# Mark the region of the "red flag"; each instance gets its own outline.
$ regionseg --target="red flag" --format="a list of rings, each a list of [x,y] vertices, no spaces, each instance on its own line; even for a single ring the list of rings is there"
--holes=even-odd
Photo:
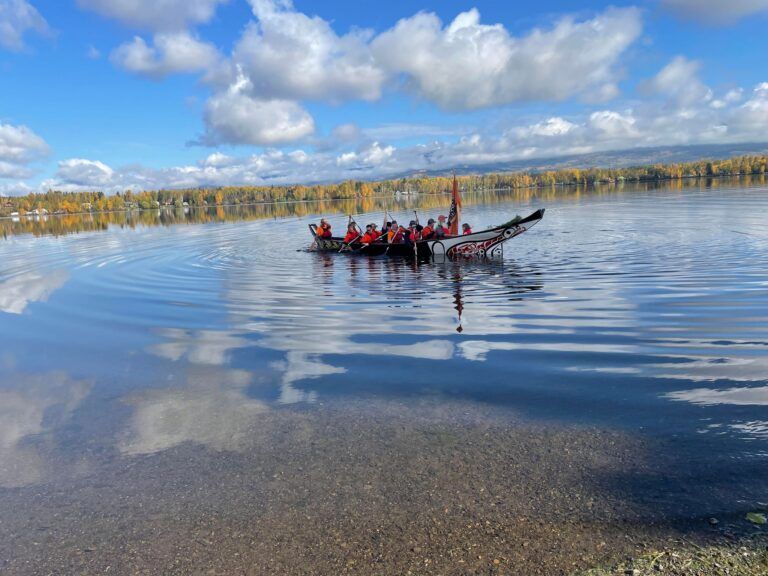
[[[459,235],[459,226],[461,207],[461,197],[455,173],[454,174],[453,181],[452,200],[448,220],[449,233],[455,236]]]

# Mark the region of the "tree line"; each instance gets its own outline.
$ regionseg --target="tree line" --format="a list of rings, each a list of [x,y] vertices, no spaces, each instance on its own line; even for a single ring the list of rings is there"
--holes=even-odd
[[[361,199],[391,195],[397,192],[415,192],[430,194],[446,192],[451,189],[451,177],[418,174],[408,177],[371,182],[351,180],[329,184],[269,186],[226,186],[222,187],[145,191],[128,190],[111,195],[98,191],[65,192],[53,190],[16,197],[0,197],[0,217],[33,214],[62,214],[115,212],[144,210],[320,200]],[[620,168],[570,168],[555,170],[469,175],[458,176],[461,189],[469,192],[482,191],[578,187],[584,187],[615,183],[672,180],[687,178],[767,174],[768,156],[758,155],[746,155],[724,160],[710,160]]]

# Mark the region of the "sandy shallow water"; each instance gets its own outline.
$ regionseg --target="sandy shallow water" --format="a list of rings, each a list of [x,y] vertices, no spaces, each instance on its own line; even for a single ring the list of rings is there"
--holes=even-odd
[[[524,421],[496,409],[475,404],[424,400],[408,403],[358,399],[312,410],[288,409],[266,412],[241,439],[239,450],[220,451],[188,442],[161,453],[120,458],[96,454],[86,468],[41,486],[0,490],[0,556],[5,574],[565,574],[680,538],[706,539],[712,535],[705,519],[714,513],[702,503],[724,500],[728,482],[690,483],[691,473],[653,456],[654,446],[621,432]]]

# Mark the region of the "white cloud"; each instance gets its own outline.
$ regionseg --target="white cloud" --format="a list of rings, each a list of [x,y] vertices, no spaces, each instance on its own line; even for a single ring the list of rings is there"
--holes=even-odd
[[[0,123],[0,178],[29,178],[33,173],[29,165],[47,155],[49,151],[49,147],[43,139],[27,127],[22,125],[18,126]]]
[[[159,170],[138,166],[114,169],[95,161],[73,160],[62,162],[56,178],[43,184],[64,190],[95,186],[102,181],[106,191],[128,188],[149,189],[241,184],[250,185],[306,183],[336,181],[351,178],[382,178],[423,170],[447,169],[457,165],[474,166],[632,148],[700,144],[753,142],[761,140],[768,131],[768,82],[757,85],[745,101],[743,91],[735,88],[717,96],[699,80],[696,66],[684,59],[677,59],[646,85],[655,97],[621,109],[608,108],[567,118],[554,116],[504,129],[499,133],[496,125],[484,130],[469,131],[455,142],[437,140],[416,145],[396,146],[383,140],[362,140],[366,133],[353,125],[344,126],[333,136],[334,146],[315,145],[312,151],[300,149],[286,151],[271,149],[246,157],[211,154],[197,165],[173,167]],[[309,135],[313,127],[312,118],[292,101],[281,102],[272,110],[270,101],[261,102],[241,93],[237,83],[220,99],[211,100],[217,106],[208,110],[209,132],[203,137],[210,144],[227,141],[278,144]],[[691,93],[681,93],[672,82],[672,77],[684,78],[691,87]],[[284,106],[298,107],[283,120]],[[251,82],[242,76],[239,83]]]
[[[35,189],[26,182],[22,181],[18,181],[14,182],[8,182],[4,183],[0,182],[0,196],[22,196],[35,191]],[[2,167],[0,167],[0,178],[2,173]]]
[[[764,82],[755,87],[752,93],[752,97],[742,105],[732,110],[730,114],[730,122],[733,128],[744,134],[751,134],[753,138],[761,140],[765,139],[766,130],[768,129],[768,82]]]
[[[143,38],[137,36],[130,42],[124,43],[114,50],[110,57],[114,64],[130,72],[159,79],[174,73],[189,73],[205,71],[211,69],[220,61],[221,57],[217,49],[211,44],[200,40],[188,32],[174,32],[155,34],[153,46],[149,46]]]
[[[523,101],[564,100],[573,97],[597,98],[616,95],[617,72],[615,68],[619,58],[640,35],[642,27],[639,9],[608,9],[587,22],[565,17],[548,30],[536,29],[525,37],[515,38],[500,24],[490,25],[480,24],[480,13],[474,9],[459,15],[446,28],[435,14],[423,13],[399,21],[394,28],[381,34],[371,45],[377,61],[392,72],[405,74],[415,92],[444,108],[453,110],[474,109]]]
[[[717,109],[723,108],[730,104],[738,102],[743,98],[743,90],[740,88],[729,90],[721,99],[713,99],[710,103],[710,107]]]
[[[89,188],[100,188],[109,187],[112,183],[114,172],[110,167],[100,161],[77,159],[70,159],[59,162],[59,167],[57,173],[58,178],[68,183]]]
[[[24,34],[28,31],[33,31],[42,34],[47,34],[50,30],[46,21],[37,10],[26,0],[0,0],[0,47],[14,51],[24,50]]]
[[[401,76],[417,95],[446,109],[467,110],[533,100],[563,100],[577,96],[591,102],[608,100],[618,95],[618,60],[639,35],[643,29],[639,9],[609,9],[586,21],[565,17],[547,29],[537,29],[522,37],[513,37],[503,25],[482,25],[477,9],[460,14],[445,28],[435,14],[421,13],[398,22],[396,26],[376,37],[373,31],[356,29],[339,35],[327,20],[295,11],[291,0],[249,0],[254,15],[228,58],[223,58],[212,45],[192,35],[187,27],[209,20],[220,0],[198,0],[181,5],[177,0],[147,2],[143,0],[79,0],[83,6],[133,25],[142,25],[157,32],[152,45],[140,36],[114,50],[111,61],[129,71],[158,78],[179,72],[204,72],[203,79],[214,89],[205,109],[206,134],[199,141],[208,145],[229,144],[282,145],[303,139],[314,133],[314,120],[300,103],[311,100],[335,104],[347,101],[375,101],[381,98],[387,82]],[[334,148],[345,141],[335,135],[317,147]],[[372,141],[386,136],[370,134]]]
[[[662,5],[673,11],[681,17],[711,24],[728,24],[733,23],[747,16],[768,11],[768,0],[661,0]]]
[[[636,120],[631,113],[625,114],[614,111],[599,111],[591,114],[587,125],[594,132],[606,138],[624,138],[629,139],[637,136],[638,132],[636,128]]]
[[[304,100],[319,100],[337,102],[352,100],[375,100],[379,98],[387,75],[373,59],[368,44],[371,33],[357,30],[342,36],[337,35],[329,23],[318,17],[311,17],[293,10],[291,3],[285,1],[278,3],[267,0],[249,0],[258,21],[248,26],[234,51],[233,60],[252,81],[252,94],[260,98]]]
[[[103,16],[117,20],[130,27],[159,31],[180,31],[185,29],[189,26],[209,22],[213,17],[218,6],[229,0],[78,0],[78,4],[83,8],[96,12]]]
[[[48,147],[44,140],[27,127],[22,125],[18,126],[7,124],[0,124],[0,159],[9,162],[25,163],[37,158],[48,153]]]
[[[560,117],[550,117],[552,118],[528,126],[516,129],[516,133],[521,137],[532,136],[557,136],[566,135],[578,126]]]
[[[394,146],[381,146],[378,142],[374,142],[357,152],[349,152],[339,155],[336,162],[338,166],[353,166],[358,170],[382,165],[391,159],[396,150]]]
[[[202,163],[204,166],[217,167],[223,167],[234,164],[237,161],[233,158],[220,152],[216,152],[209,155]]]
[[[207,102],[205,112],[206,133],[201,140],[202,144],[213,145],[224,143],[261,145],[278,145],[300,140],[311,135],[315,129],[314,118],[299,104],[290,100],[271,99],[261,100],[250,95],[252,84],[248,78],[242,75],[225,91],[215,95]]]
[[[658,94],[673,99],[672,103],[678,106],[688,106],[712,99],[712,91],[700,81],[698,74],[701,67],[699,62],[690,60],[682,56],[677,56],[652,79],[642,85],[642,90],[650,94]]]
[[[31,177],[33,173],[30,169],[25,166],[3,161],[0,160],[0,178],[5,179],[23,179]]]

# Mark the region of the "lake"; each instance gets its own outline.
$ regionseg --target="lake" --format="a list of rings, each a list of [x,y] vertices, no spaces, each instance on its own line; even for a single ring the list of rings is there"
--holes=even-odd
[[[767,506],[768,434],[768,186],[758,180],[724,181],[467,195],[462,218],[478,230],[546,207],[545,220],[505,246],[502,260],[431,263],[309,252],[308,224],[328,215],[339,233],[351,212],[360,223],[381,222],[384,208],[406,222],[417,209],[421,221],[447,211],[447,196],[164,212],[1,222],[0,258],[0,566],[12,573],[303,573],[472,573],[495,568],[553,575],[615,557],[642,543],[708,535],[710,516],[737,527],[744,513]]]

